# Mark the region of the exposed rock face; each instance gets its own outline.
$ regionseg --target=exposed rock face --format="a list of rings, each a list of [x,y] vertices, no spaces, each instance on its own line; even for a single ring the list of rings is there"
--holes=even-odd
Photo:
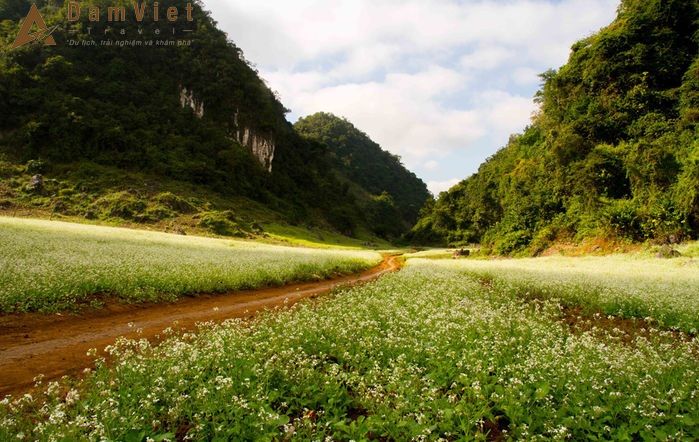
[[[247,147],[258,160],[263,167],[271,173],[275,151],[275,145],[273,137],[269,135],[263,135],[247,127],[241,127],[238,120],[237,112],[234,116],[234,123],[237,128],[236,139],[242,146]]]
[[[37,174],[32,176],[29,183],[26,187],[26,190],[31,192],[40,193],[44,190],[44,180],[42,174]]]
[[[272,167],[275,151],[275,144],[272,136],[262,134],[248,127],[241,125],[238,120],[238,112],[234,114],[235,134],[235,140],[245,147],[249,149],[253,155],[257,158],[260,163],[268,172],[272,172]],[[198,118],[202,118],[204,114],[204,103],[195,97],[194,91],[182,86],[180,88],[180,103],[183,108],[190,107]]]
[[[248,128],[244,128],[238,131],[238,141],[244,146],[250,149],[253,154],[268,172],[272,172],[272,166],[275,150],[274,140],[270,137],[261,136],[252,131]]]
[[[192,90],[189,90],[185,87],[180,87],[180,103],[183,108],[190,107],[198,118],[202,118],[204,114],[204,103],[201,101],[196,99]]]

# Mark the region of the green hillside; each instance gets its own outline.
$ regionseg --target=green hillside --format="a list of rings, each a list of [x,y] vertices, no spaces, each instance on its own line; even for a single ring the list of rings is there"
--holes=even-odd
[[[674,242],[696,237],[699,232],[699,80],[698,33],[699,2],[682,0],[623,0],[614,22],[599,32],[575,44],[567,64],[556,71],[552,70],[542,75],[543,86],[536,97],[541,109],[530,126],[484,163],[478,172],[441,196],[433,206],[427,207],[411,235],[417,242],[484,242],[499,254],[525,250],[537,254],[556,241],[576,242],[592,237],[626,241]]]
[[[318,113],[299,120],[294,127],[300,133],[327,146],[334,167],[344,183],[343,192],[358,200],[366,219],[373,228],[383,235],[397,236],[416,222],[421,209],[430,196],[424,182],[402,165],[400,158],[386,151],[348,121],[327,113]]]
[[[146,19],[141,23],[131,20],[115,24],[106,22],[107,6],[124,5],[130,18],[132,2],[104,0],[80,2],[81,7],[100,6],[102,21],[92,23],[84,11],[77,23],[67,24],[67,6],[60,2],[37,2],[49,26],[59,25],[53,36],[58,44],[50,47],[35,43],[10,50],[30,3],[24,0],[5,0],[0,3],[0,143],[0,210],[35,209],[70,216],[149,223],[171,220],[186,215],[201,217],[211,216],[214,233],[256,234],[260,230],[252,225],[271,221],[324,228],[350,236],[398,235],[408,230],[410,215],[396,224],[404,227],[400,232],[374,228],[364,217],[348,217],[363,209],[344,193],[346,186],[326,145],[300,137],[285,117],[287,110],[244,57],[242,50],[229,41],[199,2],[194,2],[193,21],[188,23],[183,14],[157,38],[174,41],[186,37],[192,44],[156,47],[102,46],[104,40],[128,41],[153,37],[160,24],[148,19],[154,13],[146,7]],[[70,46],[70,40],[96,41],[97,46]],[[166,4],[185,11],[187,1],[173,0]],[[44,179],[38,186],[30,182],[37,173]],[[412,176],[407,175],[406,188],[415,189]],[[371,180],[373,169],[361,172]],[[163,192],[170,201],[160,204]],[[421,196],[425,186],[415,191]]]

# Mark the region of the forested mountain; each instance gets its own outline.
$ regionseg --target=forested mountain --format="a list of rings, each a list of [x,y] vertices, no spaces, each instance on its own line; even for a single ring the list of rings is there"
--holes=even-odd
[[[344,183],[343,194],[350,194],[359,201],[368,220],[375,230],[385,235],[397,236],[416,222],[420,211],[429,197],[429,193],[424,182],[402,165],[400,158],[386,151],[348,121],[328,113],[318,113],[299,120],[294,127],[299,133],[328,147],[334,168]]]
[[[145,19],[139,22],[133,19],[133,3],[125,0],[80,1],[82,12],[77,23],[67,21],[68,7],[61,1],[38,1],[39,8],[49,27],[59,25],[53,33],[57,45],[47,47],[37,42],[11,49],[30,4],[27,0],[0,0],[0,162],[0,207],[26,202],[66,214],[129,218],[139,221],[170,215],[180,203],[163,208],[153,204],[153,192],[128,181],[127,172],[151,177],[150,182],[183,182],[197,187],[198,200],[186,204],[213,211],[207,194],[215,194],[218,201],[239,197],[257,201],[292,223],[325,225],[349,235],[372,228],[353,199],[348,197],[342,171],[334,170],[338,163],[326,145],[336,145],[327,139],[322,143],[299,136],[285,117],[287,111],[240,51],[218,28],[201,3],[194,2],[191,22],[185,15],[187,1],[174,0],[161,4],[160,21],[155,21],[151,4],[145,10]],[[424,186],[415,186],[414,175],[395,173],[393,184],[415,190],[417,197],[404,206],[404,192],[399,195],[400,226],[415,218],[414,210],[424,196]],[[49,180],[32,199],[26,195],[29,176],[38,170]],[[108,7],[125,6],[127,20],[115,23],[107,21]],[[118,43],[144,40],[171,41],[174,45],[142,46]],[[164,20],[166,8],[175,6],[181,13],[173,24]],[[384,177],[373,177],[374,169],[354,171],[372,182],[383,183]],[[100,7],[100,21],[88,21],[88,6]],[[119,206],[105,211],[93,206],[105,199]],[[96,174],[112,177],[107,188]],[[95,42],[95,46],[73,45],[70,41]],[[400,231],[380,229],[381,234],[399,235]],[[125,174],[119,182],[117,170]],[[192,42],[181,46],[180,40]]]
[[[421,219],[412,231],[413,240],[425,242],[482,242],[500,254],[526,249],[533,253],[539,253],[554,241],[578,241],[587,237],[621,238],[638,241],[672,242],[697,236],[699,229],[699,82],[698,33],[699,3],[695,0],[623,0],[614,22],[596,34],[575,44],[567,64],[542,75],[543,86],[536,98],[541,108],[524,133],[512,136],[508,144],[484,163],[477,173],[442,195],[434,205],[425,208]]]

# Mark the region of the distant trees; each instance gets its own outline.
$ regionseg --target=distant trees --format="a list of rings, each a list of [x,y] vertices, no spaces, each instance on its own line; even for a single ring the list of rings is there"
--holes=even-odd
[[[5,20],[17,20],[25,17],[30,7],[30,2],[27,0],[0,0],[0,21]]]
[[[386,151],[348,121],[328,113],[321,112],[300,119],[295,125],[296,131],[308,138],[327,146],[329,157],[334,169],[346,180],[346,194],[354,196],[361,207],[362,215],[375,230],[384,236],[396,237],[409,230],[418,219],[420,209],[429,198],[429,193],[424,182],[403,166],[399,157]]]

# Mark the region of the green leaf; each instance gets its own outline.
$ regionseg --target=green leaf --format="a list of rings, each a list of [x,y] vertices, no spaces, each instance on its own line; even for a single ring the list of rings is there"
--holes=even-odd
[[[145,431],[136,429],[132,429],[125,433],[122,440],[125,442],[142,442],[145,438],[146,436]]]
[[[537,400],[541,400],[545,398],[548,394],[550,390],[550,386],[547,384],[539,384],[538,388],[537,388],[535,393],[535,397]]]

